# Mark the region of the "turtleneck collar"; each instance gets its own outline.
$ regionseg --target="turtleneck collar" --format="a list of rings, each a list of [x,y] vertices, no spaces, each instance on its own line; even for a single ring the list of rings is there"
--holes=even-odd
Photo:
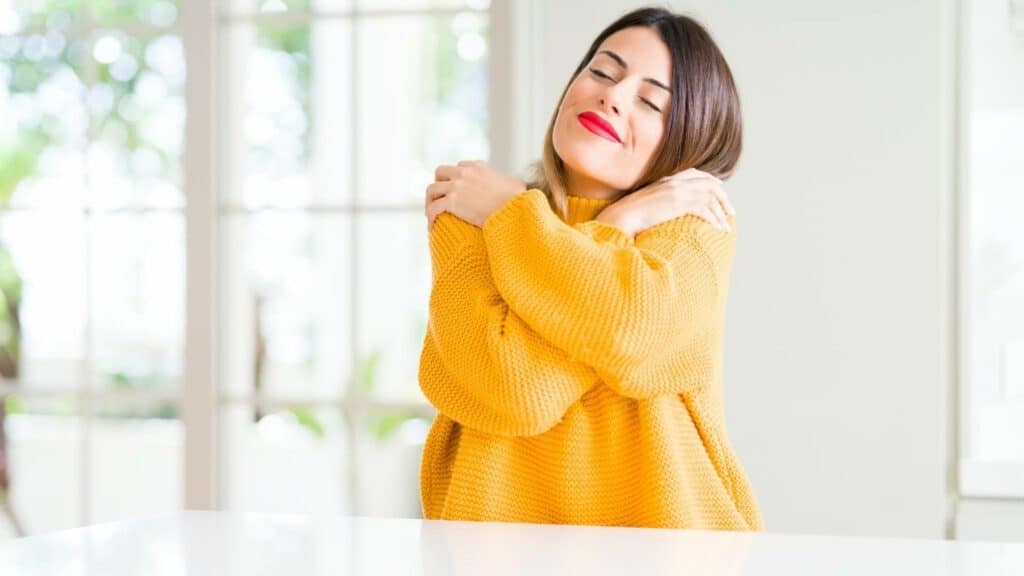
[[[612,200],[600,199],[592,199],[576,196],[569,195],[567,198],[567,215],[566,222],[571,225],[587,221],[594,219],[600,211],[613,202]]]

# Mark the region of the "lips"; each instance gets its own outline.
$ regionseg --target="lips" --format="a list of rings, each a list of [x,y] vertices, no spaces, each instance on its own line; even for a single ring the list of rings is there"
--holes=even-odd
[[[595,134],[610,141],[621,144],[621,139],[610,123],[594,112],[587,111],[578,115],[578,120],[586,129]]]

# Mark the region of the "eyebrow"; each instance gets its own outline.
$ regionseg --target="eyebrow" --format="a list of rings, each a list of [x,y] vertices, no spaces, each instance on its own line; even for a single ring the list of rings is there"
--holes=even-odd
[[[628,70],[628,66],[624,59],[616,53],[609,50],[602,50],[597,53],[600,54],[605,54],[617,62],[624,70]],[[667,91],[671,94],[672,90],[662,82],[652,78],[645,78],[642,80],[659,87]]]

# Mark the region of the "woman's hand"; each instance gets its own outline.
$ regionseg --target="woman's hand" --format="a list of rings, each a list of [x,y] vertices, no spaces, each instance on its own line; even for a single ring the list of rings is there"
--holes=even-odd
[[[521,179],[500,173],[481,161],[460,161],[457,166],[441,165],[435,171],[435,182],[426,188],[425,210],[428,221],[428,228],[432,229],[434,221],[441,212],[448,212],[482,229],[484,221],[507,202],[527,189],[526,183]]]
[[[721,180],[708,173],[692,168],[661,179],[618,200],[600,212],[596,220],[616,226],[633,236],[647,229],[670,220],[691,214],[702,218],[719,230],[726,232],[731,230],[725,214],[735,215],[735,210],[725,194]]]

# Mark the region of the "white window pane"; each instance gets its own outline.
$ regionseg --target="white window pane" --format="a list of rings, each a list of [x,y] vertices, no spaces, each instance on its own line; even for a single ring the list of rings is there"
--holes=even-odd
[[[183,96],[185,76],[183,45],[176,35],[162,35],[150,38],[137,38],[115,30],[96,31],[90,54],[96,68],[96,82],[89,88],[87,98],[95,135],[89,144],[87,158],[90,202],[99,206],[136,205],[175,207],[184,205],[181,171],[185,113]]]
[[[359,256],[356,277],[359,304],[357,322],[359,342],[360,387],[364,393],[383,398],[424,401],[417,382],[418,363],[426,329],[427,304],[429,297],[431,272],[427,241],[426,218],[421,212],[403,214],[360,214],[357,224]]]
[[[349,57],[350,52],[349,21],[331,20],[308,27],[251,26],[245,23],[230,27],[225,32],[226,58],[223,105],[226,152],[224,166],[226,176],[220,196],[224,204],[269,205],[344,204],[350,201],[351,123]]]
[[[0,205],[69,208],[86,202],[85,145],[89,122],[86,106],[86,90],[77,70],[84,44],[57,31],[21,37],[0,37],[0,167]]]
[[[91,15],[94,20],[101,23],[140,22],[153,26],[166,27],[173,25],[176,21],[181,8],[181,0],[90,0]]]
[[[258,391],[269,396],[293,398],[298,397],[339,398],[351,377],[350,313],[351,305],[349,293],[351,231],[349,217],[343,214],[312,214],[301,212],[261,212],[249,215],[236,215],[225,220],[221,281],[224,322],[221,349],[224,388],[227,393],[248,395]]]
[[[148,516],[175,511],[182,507],[183,482],[183,451],[184,431],[174,402],[151,403],[143,408],[131,406],[97,406],[97,416],[91,423],[91,518],[91,522],[104,522]]]
[[[303,12],[341,11],[350,9],[352,4],[351,0],[221,0],[221,10],[227,13],[237,14]]]
[[[359,7],[366,10],[416,10],[439,9],[454,9],[465,8],[475,10],[486,10],[490,4],[490,0],[357,0]]]
[[[1019,169],[1020,159],[1024,153],[1024,109],[1003,108],[973,111],[970,139],[970,221],[967,227],[970,253],[971,295],[969,333],[972,337],[968,345],[972,415],[970,423],[972,434],[970,457],[982,460],[1024,460],[1024,445],[1018,440],[1024,436],[1024,320],[1024,235],[1020,232],[1019,217],[1024,211],[1021,192],[1024,188],[1024,177]]]
[[[965,197],[967,221],[963,227],[963,243],[967,253],[963,268],[967,275],[965,304],[968,314],[965,328],[964,365],[969,371],[966,404],[970,410],[965,458],[987,461],[1024,461],[1024,445],[1018,440],[1024,436],[1024,377],[1020,370],[1024,340],[1024,303],[1019,295],[1024,294],[1024,235],[1020,231],[1018,215],[1024,210],[1021,193],[1024,188],[1019,159],[1024,157],[1024,102],[1015,94],[1014,83],[1023,79],[1024,53],[1013,50],[1011,14],[996,2],[966,2],[965,6],[970,14],[965,32],[967,62],[965,79],[967,132],[963,162],[968,179]]]
[[[77,387],[83,376],[84,342],[87,303],[86,296],[86,233],[84,217],[76,212],[44,212],[25,211],[5,213],[0,219],[0,284],[8,307],[0,313],[0,328],[3,332],[3,347],[8,358],[19,367],[15,370],[5,368],[0,370],[6,377],[21,377],[24,386],[55,387]]]
[[[30,28],[37,30],[63,30],[68,28],[72,23],[76,23],[81,16],[82,6],[82,0],[39,0],[35,1],[15,0],[0,3],[0,34],[16,34]]]
[[[69,396],[44,399],[29,399],[18,396],[7,397],[5,424],[9,488],[12,509],[27,535],[80,526],[81,494],[80,469],[81,423],[76,414],[78,408],[75,397]],[[13,528],[7,518],[0,516],[0,534],[13,536]]]
[[[360,119],[358,127],[359,183],[356,196],[361,204],[421,205],[425,187],[432,181],[435,165],[466,159],[487,160],[489,153],[487,138],[487,19],[485,15],[465,13],[454,16],[369,17],[360,21],[358,53],[360,60],[357,84]]]
[[[125,213],[93,216],[92,241],[93,355],[94,370],[102,386],[142,390],[178,387],[183,368],[185,296],[185,243],[184,216],[179,213],[155,213],[143,215]]]
[[[340,409],[326,408],[309,409],[300,407],[263,412],[246,405],[230,405],[221,410],[222,450],[222,481],[225,507],[230,510],[284,513],[345,513],[349,511],[347,477],[349,459],[346,427]]]
[[[419,471],[423,447],[432,417],[421,412],[393,409],[372,411],[357,418],[358,439],[358,494],[360,515],[409,518],[422,518],[422,513],[419,488]]]

